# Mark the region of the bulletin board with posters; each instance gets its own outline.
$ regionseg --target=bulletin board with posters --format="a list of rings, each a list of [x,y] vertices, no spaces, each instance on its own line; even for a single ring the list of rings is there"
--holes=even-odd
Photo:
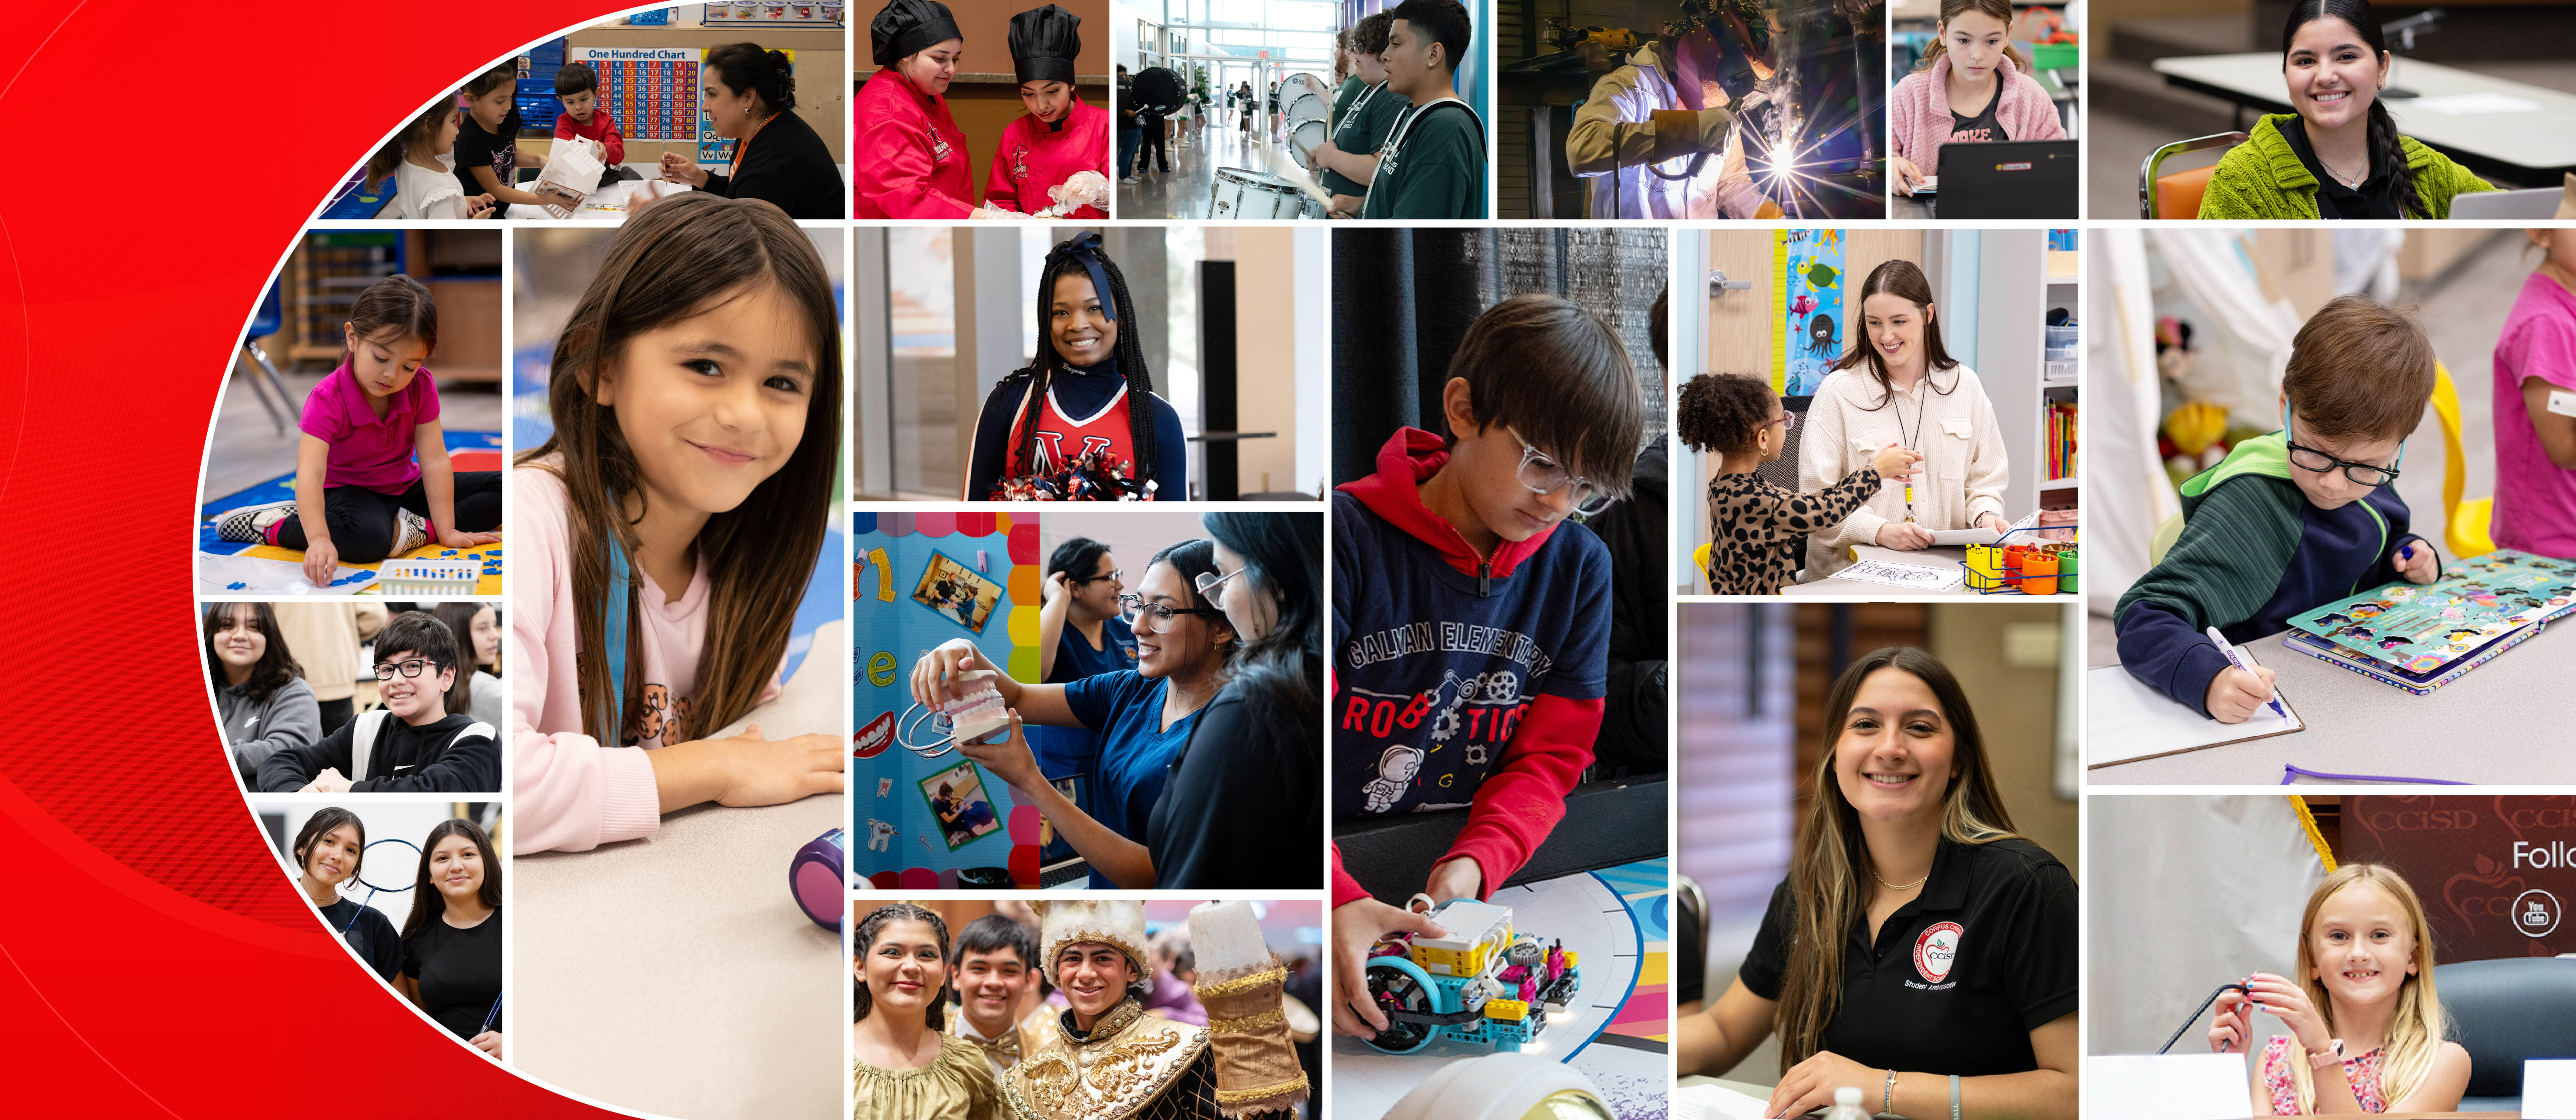
[[[1011,788],[954,750],[924,758],[903,746],[896,731],[911,707],[910,676],[914,663],[934,647],[961,638],[971,641],[983,659],[1021,680],[1038,680],[1037,632],[1043,559],[1038,513],[866,512],[853,514],[853,821],[853,873],[883,890],[955,889],[961,886],[1038,886],[1043,826],[1035,806],[1020,804]],[[935,738],[926,718],[905,734],[916,743]]]
[[[2344,801],[2339,858],[2346,862],[2375,862],[2395,866],[2419,895],[2442,961],[2551,956],[2576,952],[2576,931],[2566,918],[2576,887],[2576,798],[2565,796],[2449,796],[2433,797],[2353,797]]]

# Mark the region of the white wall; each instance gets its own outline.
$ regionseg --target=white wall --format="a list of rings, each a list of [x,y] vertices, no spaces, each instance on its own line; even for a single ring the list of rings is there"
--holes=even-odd
[[[378,795],[354,795],[337,803],[355,812],[364,824],[368,847],[360,872],[366,883],[388,889],[370,894],[367,887],[354,884],[344,887],[343,896],[382,911],[398,930],[410,912],[414,892],[409,889],[416,879],[420,858],[417,847],[438,822],[455,816],[454,802],[441,800],[399,801],[374,800]],[[260,815],[283,814],[284,822],[278,853],[282,871],[292,880],[300,873],[291,853],[298,832],[314,813],[334,802],[301,798],[297,802],[253,801],[254,812]],[[508,878],[504,856],[504,884]],[[386,843],[390,839],[409,843]]]

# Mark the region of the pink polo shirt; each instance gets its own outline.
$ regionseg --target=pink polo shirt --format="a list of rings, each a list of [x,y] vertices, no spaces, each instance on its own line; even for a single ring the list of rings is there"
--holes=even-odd
[[[2542,271],[2530,275],[2504,323],[2493,356],[2494,377],[2492,411],[2496,437],[2497,486],[2489,533],[2496,546],[2557,558],[2576,558],[2576,472],[2553,464],[2531,423],[2521,386],[2525,378],[2538,378],[2556,389],[2576,391],[2576,296]]]
[[[414,445],[416,426],[438,420],[441,410],[431,371],[423,365],[410,382],[390,398],[391,406],[382,420],[376,417],[365,392],[358,384],[346,359],[307,396],[299,425],[303,432],[329,444],[324,486],[357,486],[391,495],[404,494],[421,476]]]

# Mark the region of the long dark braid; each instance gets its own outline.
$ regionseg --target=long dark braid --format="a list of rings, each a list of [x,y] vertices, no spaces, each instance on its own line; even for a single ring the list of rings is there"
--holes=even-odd
[[[1037,353],[1029,366],[1015,372],[1013,377],[1033,377],[1035,381],[1019,420],[1026,428],[1017,445],[1014,475],[1036,474],[1037,413],[1050,389],[1054,371],[1070,364],[1053,348],[1050,317],[1055,286],[1062,276],[1085,274],[1084,253],[1091,255],[1107,278],[1119,327],[1112,355],[1128,386],[1131,448],[1135,451],[1132,477],[1140,484],[1158,477],[1159,451],[1156,435],[1156,416],[1152,410],[1153,382],[1142,356],[1140,329],[1132,298],[1120,268],[1099,247],[1098,234],[1087,232],[1056,244],[1046,258],[1037,287]],[[1187,496],[1155,494],[1157,500],[1184,500]]]
[[[2391,179],[2391,193],[2402,216],[2430,217],[2420,197],[2397,129],[2378,92],[2374,91],[2367,118],[2367,138],[2373,161],[2386,169]],[[2338,19],[2353,28],[2371,49],[2376,59],[2386,60],[2389,56],[2380,22],[2368,0],[2298,0],[2290,10],[2281,36],[2281,51],[2285,67],[2295,33],[2306,24],[2321,18]]]

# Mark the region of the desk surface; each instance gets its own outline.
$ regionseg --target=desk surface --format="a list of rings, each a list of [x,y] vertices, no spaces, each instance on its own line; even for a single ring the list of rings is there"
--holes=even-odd
[[[1864,581],[1828,577],[1822,580],[1782,588],[1782,594],[1790,596],[1856,596],[1874,599],[1981,599],[2022,601],[2031,597],[2003,593],[1984,595],[1961,586],[1947,591],[1929,592]],[[1854,547],[1860,560],[1877,559],[1896,564],[1956,568],[1965,561],[1965,549],[1960,547],[1936,547],[1908,552],[1868,545]],[[2061,594],[2055,598],[2070,600],[2075,597]]]
[[[2307,725],[2301,732],[2088,770],[2088,784],[2278,784],[2288,763],[2327,772],[2394,775],[2487,784],[2576,784],[2576,755],[2563,747],[2567,701],[2576,671],[2576,626],[2562,622],[2426,696],[2416,696],[2284,647],[2281,633],[2244,644],[2259,664],[2275,669],[2277,686]]]
[[[2547,171],[2576,167],[2576,96],[2428,62],[2399,58],[2392,65],[2391,83],[2428,97],[2474,94],[2503,95],[2539,106],[2525,112],[2453,115],[2424,110],[2410,97],[2384,101],[2402,133],[2455,157],[2470,156],[2518,169],[2528,177]],[[2259,53],[2160,58],[2151,65],[2170,82],[2273,114],[2291,112],[2278,53]]]
[[[819,796],[767,808],[698,807],[667,815],[656,835],[580,853],[552,853],[514,858],[513,1065],[523,1073],[615,1105],[678,1116],[830,1119],[839,1113],[845,1076],[841,937],[807,919],[787,889],[788,862],[802,846],[847,820],[843,796]],[[811,732],[841,734],[846,662],[828,656],[809,656],[778,699],[748,717],[772,737]],[[844,623],[819,627],[813,649],[843,648]]]

